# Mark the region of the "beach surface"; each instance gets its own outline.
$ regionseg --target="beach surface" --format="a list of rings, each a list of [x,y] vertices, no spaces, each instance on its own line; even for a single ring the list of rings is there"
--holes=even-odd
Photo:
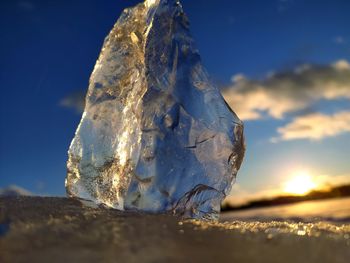
[[[88,207],[76,200],[64,198],[42,197],[0,197],[0,262],[156,262],[222,262],[230,260],[232,262],[333,262],[347,262],[350,257],[350,224],[343,222],[329,222],[317,221],[310,223],[300,223],[287,220],[275,221],[262,221],[246,220],[241,216],[237,222],[233,213],[224,214],[220,222],[203,222],[192,220],[184,220],[168,215],[148,215],[114,210],[103,208],[94,208]]]

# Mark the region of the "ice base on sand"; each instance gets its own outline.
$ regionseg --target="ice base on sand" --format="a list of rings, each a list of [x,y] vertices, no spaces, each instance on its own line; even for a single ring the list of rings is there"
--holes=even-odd
[[[106,39],[90,80],[84,113],[69,150],[68,168],[66,187],[69,196],[88,200],[122,210],[136,210],[155,213],[170,212],[192,218],[216,218],[220,209],[220,203],[230,190],[242,161],[244,153],[243,124],[225,102],[217,88],[213,85],[201,63],[200,57],[189,31],[189,25],[180,3],[174,0],[148,0],[132,8],[125,10]]]

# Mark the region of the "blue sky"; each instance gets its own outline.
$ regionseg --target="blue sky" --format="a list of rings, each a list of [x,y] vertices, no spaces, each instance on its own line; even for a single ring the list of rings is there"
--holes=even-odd
[[[182,3],[191,23],[191,30],[201,53],[202,59],[212,78],[224,92],[232,107],[245,122],[246,128],[247,150],[246,158],[237,180],[234,196],[253,195],[277,189],[295,172],[306,170],[315,177],[322,176],[323,180],[350,180],[350,164],[349,159],[350,139],[348,115],[350,108],[350,72],[347,68],[350,57],[350,2],[346,0],[311,1],[291,0],[219,0],[183,0]],[[0,80],[1,86],[0,109],[0,188],[14,183],[38,194],[64,195],[65,164],[69,145],[81,115],[71,108],[62,106],[62,100],[87,88],[89,77],[101,48],[103,41],[124,8],[140,2],[135,0],[45,1],[29,1],[2,0],[0,4]],[[300,130],[304,122],[311,123],[311,133]],[[253,112],[259,112],[259,117],[249,117]],[[289,103],[300,106],[294,108],[286,107]],[[322,130],[316,125],[324,122]],[[320,96],[309,95],[309,91]],[[246,99],[252,103],[247,107]]]

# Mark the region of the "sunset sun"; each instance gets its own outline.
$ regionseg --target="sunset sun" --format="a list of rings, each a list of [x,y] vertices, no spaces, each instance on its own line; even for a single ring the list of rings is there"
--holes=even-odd
[[[285,183],[284,188],[284,192],[291,194],[298,195],[303,195],[307,193],[316,188],[316,184],[309,173],[305,171],[300,171],[296,173],[295,173],[293,177],[288,181]]]

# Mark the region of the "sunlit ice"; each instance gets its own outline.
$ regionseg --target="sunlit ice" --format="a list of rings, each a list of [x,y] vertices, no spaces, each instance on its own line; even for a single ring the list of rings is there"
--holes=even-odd
[[[291,178],[291,179],[286,182],[284,186],[284,192],[290,194],[299,195],[303,195],[317,188],[317,184],[311,175],[308,171],[298,171],[294,173],[293,174]]]

